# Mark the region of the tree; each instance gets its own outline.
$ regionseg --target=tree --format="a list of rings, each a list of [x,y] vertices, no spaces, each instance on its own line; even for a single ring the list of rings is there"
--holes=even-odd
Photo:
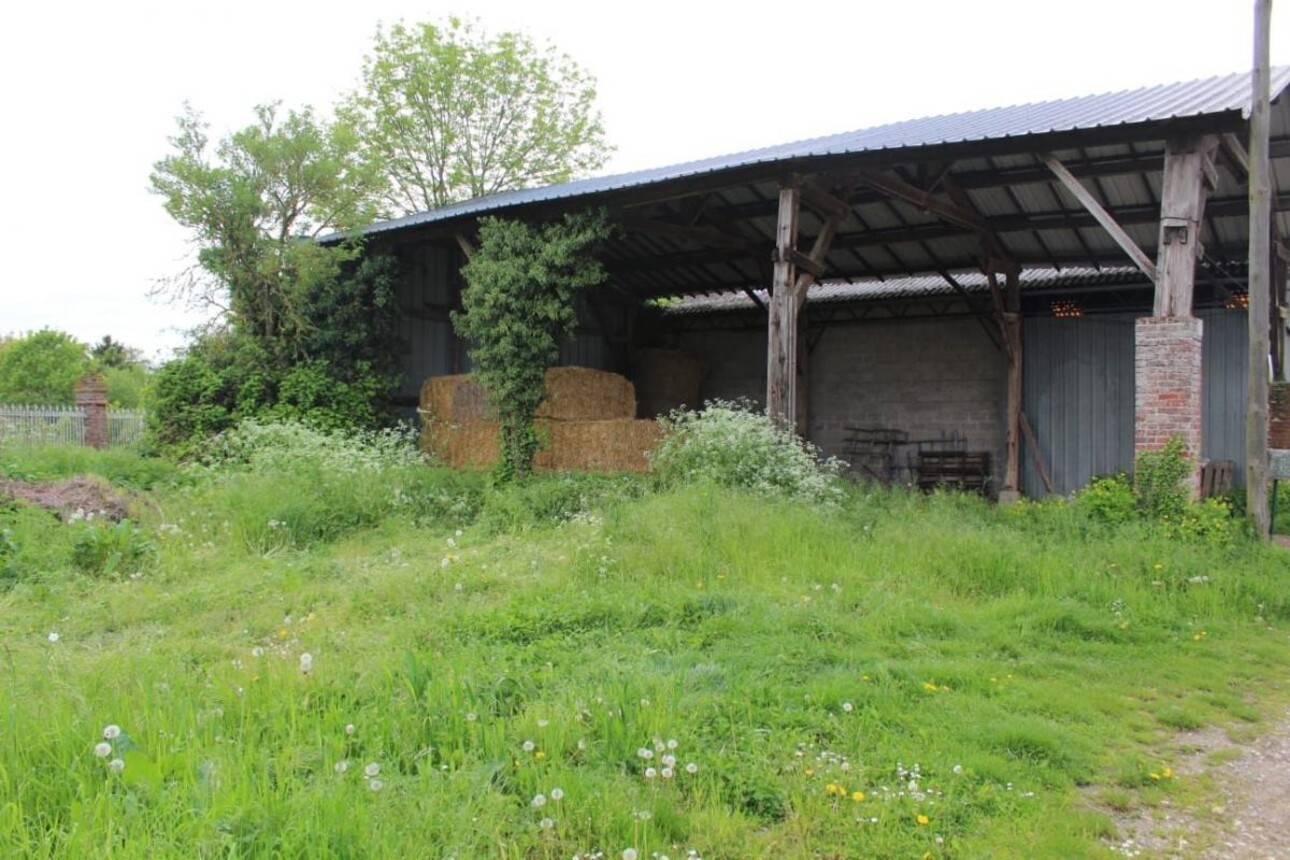
[[[359,157],[357,140],[349,125],[319,120],[309,108],[280,115],[277,105],[256,107],[257,122],[224,138],[211,155],[204,121],[190,106],[178,119],[178,133],[170,139],[174,152],[155,164],[151,177],[152,189],[164,198],[166,211],[192,232],[198,246],[198,269],[171,283],[176,297],[226,313],[235,329],[262,340],[273,351],[290,356],[306,324],[300,312],[301,299],[314,289],[339,277],[343,265],[359,253],[354,243],[320,244],[311,240],[326,232],[359,226],[373,218],[372,199],[380,183],[369,165]]]
[[[595,100],[595,80],[568,57],[549,45],[540,47],[524,34],[509,32],[490,37],[475,23],[451,17],[445,24],[398,25],[377,32],[373,52],[363,60],[362,89],[349,99],[343,112],[354,125],[369,159],[387,175],[382,199],[399,215],[435,208],[461,200],[524,187],[562,182],[601,167],[609,154]]]
[[[74,383],[88,368],[86,346],[65,332],[45,329],[0,342],[0,402],[48,405],[71,405],[74,400]]]
[[[559,359],[560,340],[572,334],[577,322],[573,301],[578,292],[604,281],[606,270],[589,252],[610,230],[603,212],[566,215],[562,220],[535,228],[522,222],[488,217],[479,220],[479,247],[462,271],[466,285],[462,293],[463,313],[453,313],[452,320],[456,332],[469,342],[474,374],[484,387],[501,423],[502,475],[527,476],[539,446],[533,415],[545,396],[545,371]]]
[[[90,347],[89,354],[95,364],[101,369],[114,368],[126,368],[144,363],[140,350],[129,347],[118,341],[113,339],[111,335],[105,335],[100,341]]]

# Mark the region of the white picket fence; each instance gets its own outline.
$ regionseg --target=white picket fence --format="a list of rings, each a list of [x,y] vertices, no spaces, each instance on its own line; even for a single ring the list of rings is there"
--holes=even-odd
[[[0,404],[0,444],[84,444],[85,418],[83,411],[76,406],[47,406]],[[109,445],[131,445],[142,439],[145,426],[145,412],[141,410],[120,410],[108,409]]]

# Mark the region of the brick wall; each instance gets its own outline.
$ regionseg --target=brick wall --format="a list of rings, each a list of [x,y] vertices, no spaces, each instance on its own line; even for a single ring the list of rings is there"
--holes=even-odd
[[[1269,447],[1275,449],[1290,449],[1290,382],[1274,382],[1270,384],[1269,399]]]
[[[1199,459],[1202,439],[1202,321],[1192,317],[1145,317],[1137,320],[1135,330],[1135,451],[1160,450],[1173,435],[1181,436],[1193,458]]]
[[[913,437],[932,438],[957,431],[966,435],[968,449],[990,451],[998,475],[1003,454],[1004,358],[973,319],[949,318],[936,320],[896,321],[834,326],[826,331],[810,359],[810,438],[828,454],[843,455],[846,423],[888,427],[907,430]],[[680,348],[705,361],[703,399],[742,397],[765,404],[766,334],[761,329],[735,332],[697,332],[683,335]]]

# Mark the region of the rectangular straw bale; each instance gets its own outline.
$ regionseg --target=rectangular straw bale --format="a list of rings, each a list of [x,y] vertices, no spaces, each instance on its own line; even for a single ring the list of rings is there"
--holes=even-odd
[[[591,421],[547,421],[540,424],[549,441],[545,448],[538,453],[535,465],[541,471],[645,472],[649,469],[648,454],[658,442],[661,429],[655,420],[612,419]]]
[[[423,425],[420,441],[421,449],[446,465],[461,469],[476,469],[489,468],[497,462],[500,456],[499,424],[495,422],[479,421],[455,423],[426,421]]]
[[[423,383],[420,394],[420,408],[424,416],[431,421],[454,423],[453,404],[456,389],[462,385],[471,382],[470,376],[465,374],[428,377]]]
[[[546,398],[536,412],[536,418],[563,421],[582,421],[635,418],[636,413],[636,392],[631,382],[621,375],[582,367],[560,367],[548,370],[546,374]]]

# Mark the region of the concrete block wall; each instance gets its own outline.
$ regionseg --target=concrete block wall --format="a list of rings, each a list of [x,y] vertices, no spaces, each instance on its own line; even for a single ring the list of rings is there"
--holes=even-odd
[[[891,321],[835,326],[825,331],[810,359],[810,438],[828,454],[843,456],[847,423],[903,429],[914,438],[935,438],[958,431],[966,437],[968,449],[990,451],[997,476],[1001,472],[1003,449],[1005,359],[973,318],[946,318],[931,320]],[[766,333],[761,330],[686,333],[679,346],[705,363],[703,399],[745,397],[764,405],[766,364]]]

